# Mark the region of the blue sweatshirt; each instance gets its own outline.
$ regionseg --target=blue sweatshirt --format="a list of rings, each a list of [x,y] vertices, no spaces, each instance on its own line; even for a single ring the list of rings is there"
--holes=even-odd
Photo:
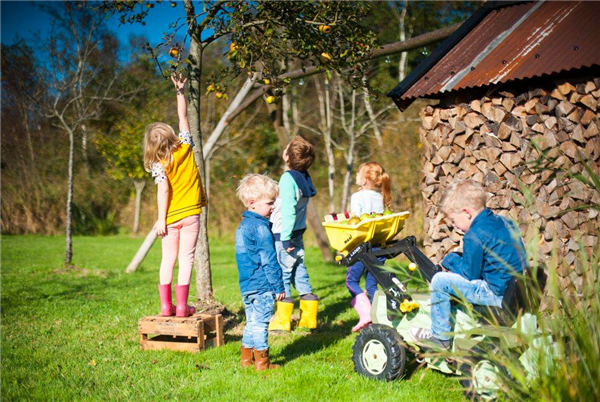
[[[239,275],[239,284],[242,295],[267,292],[280,293],[284,292],[281,268],[277,260],[273,237],[269,222],[265,217],[250,211],[246,211],[242,214],[243,219],[236,232],[236,259]]]
[[[453,253],[448,254],[442,261],[442,266],[452,272],[459,274],[469,280],[476,280],[481,279],[487,282],[491,290],[498,296],[503,296],[509,282],[515,273],[522,273],[527,264],[524,244],[518,229],[512,221],[494,214],[491,210],[485,209],[476,216],[464,237],[463,244],[463,254]]]

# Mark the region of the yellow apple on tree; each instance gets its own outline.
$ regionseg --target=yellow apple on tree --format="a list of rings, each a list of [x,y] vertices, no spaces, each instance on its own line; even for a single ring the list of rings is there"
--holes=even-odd
[[[328,34],[330,33],[332,29],[331,26],[327,25],[322,25],[318,28],[321,33]]]
[[[323,62],[323,64],[327,63],[332,60],[332,56],[328,53],[327,52],[323,52],[319,57],[322,64]]]

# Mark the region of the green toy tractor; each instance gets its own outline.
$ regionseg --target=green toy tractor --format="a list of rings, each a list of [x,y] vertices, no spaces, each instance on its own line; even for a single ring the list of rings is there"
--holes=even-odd
[[[508,349],[515,348],[516,357],[532,377],[536,375],[533,361],[543,343],[533,341],[544,336],[537,326],[537,316],[522,311],[525,305],[523,279],[515,277],[510,282],[503,298],[502,308],[483,306],[473,306],[474,314],[459,306],[455,307],[454,333],[449,354],[463,357],[457,360],[423,353],[420,347],[411,340],[408,331],[411,327],[431,328],[430,295],[426,293],[410,293],[406,286],[394,273],[381,267],[380,257],[390,261],[403,253],[411,262],[409,269],[417,269],[428,283],[441,268],[433,263],[417,248],[414,235],[382,244],[373,244],[370,240],[378,236],[367,230],[356,230],[359,225],[367,226],[376,224],[363,221],[356,227],[328,223],[326,227],[329,238],[338,237],[347,240],[345,244],[357,245],[357,239],[362,241],[351,250],[336,245],[341,253],[336,260],[349,267],[360,260],[378,282],[380,288],[374,295],[371,312],[372,324],[363,329],[357,337],[353,349],[353,359],[355,371],[368,378],[389,381],[403,377],[411,359],[423,363],[428,367],[449,374],[460,375],[468,396],[479,399],[494,399],[500,392],[500,373],[508,374],[504,368],[485,358],[483,351],[489,351],[501,344]],[[524,341],[531,341],[531,346],[523,345]],[[399,232],[403,224],[393,230]],[[543,342],[544,348],[552,344]],[[386,221],[384,217],[373,220]]]

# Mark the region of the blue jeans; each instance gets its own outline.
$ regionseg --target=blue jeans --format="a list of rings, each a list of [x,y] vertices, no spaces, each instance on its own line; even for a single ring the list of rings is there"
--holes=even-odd
[[[366,269],[364,265],[361,261],[359,261],[348,268],[346,280],[346,285],[353,299],[359,294],[364,292],[362,290],[360,287],[360,280],[363,274]],[[370,299],[372,300],[375,292],[377,291],[377,283],[374,276],[367,270],[365,281],[365,286]],[[386,261],[382,258],[379,259],[382,264]]]
[[[431,293],[431,305],[432,333],[437,339],[444,340],[449,340],[448,334],[452,329],[450,320],[451,316],[451,300],[452,296],[463,297],[467,301],[473,304],[500,307],[502,303],[502,297],[494,294],[491,290],[486,282],[482,280],[474,280],[470,281],[459,274],[448,272],[440,272],[434,275],[430,285]]]
[[[243,334],[242,341],[242,345],[246,348],[254,348],[257,350],[264,350],[268,348],[268,327],[269,321],[273,315],[274,311],[274,302],[275,298],[273,292],[266,292],[264,293],[256,293],[242,296],[245,308],[246,319],[246,323]]]
[[[289,253],[284,249],[281,241],[276,241],[275,244],[278,261],[282,269],[283,279],[286,297],[291,298],[291,284],[301,295],[312,293],[312,288],[310,284],[307,269],[305,265],[305,253],[303,239],[300,237],[290,240],[290,246],[295,248]]]

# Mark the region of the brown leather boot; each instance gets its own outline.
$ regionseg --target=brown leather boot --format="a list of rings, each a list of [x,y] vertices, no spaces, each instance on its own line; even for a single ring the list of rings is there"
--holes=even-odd
[[[254,356],[255,370],[260,371],[270,369],[275,369],[280,368],[280,365],[274,364],[271,363],[269,357],[269,349],[262,350],[258,350],[254,349]]]
[[[253,358],[253,353],[254,349],[252,348],[245,348],[242,344],[241,349],[241,366],[245,368],[250,367],[254,365]]]

